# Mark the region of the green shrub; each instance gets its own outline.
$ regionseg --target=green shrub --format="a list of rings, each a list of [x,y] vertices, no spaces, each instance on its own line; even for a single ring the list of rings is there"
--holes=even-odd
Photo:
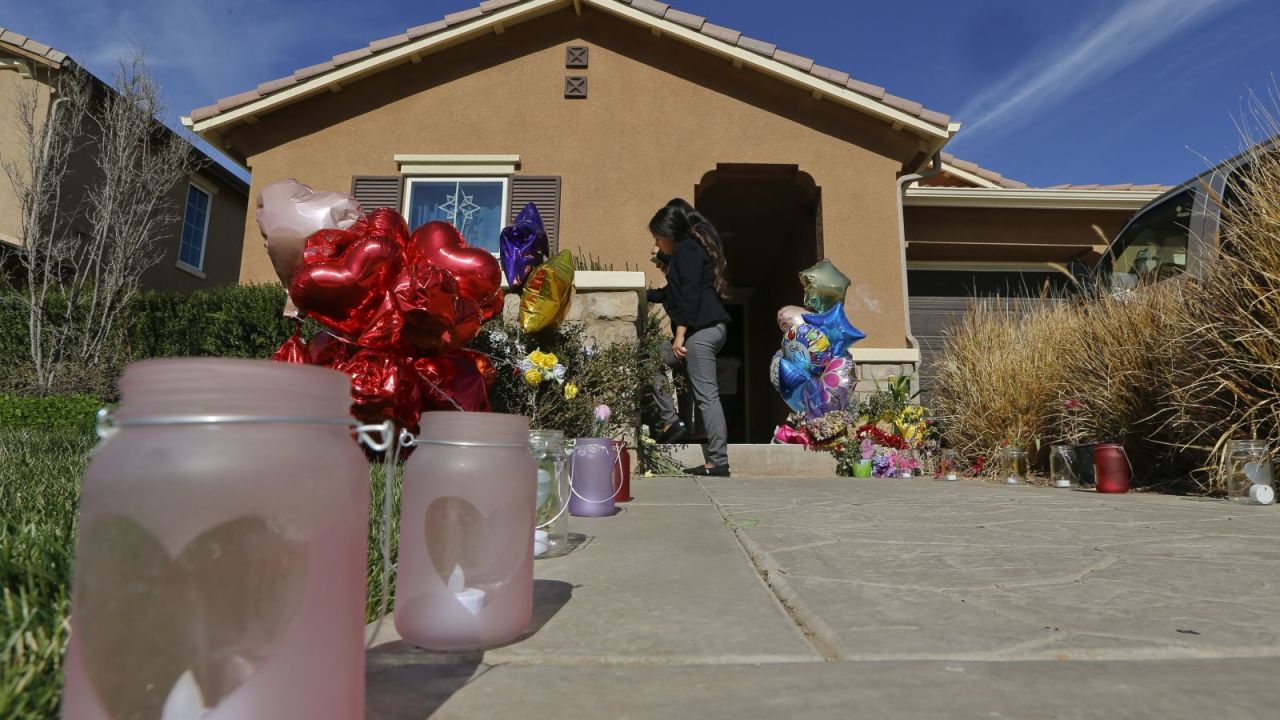
[[[285,299],[284,289],[277,285],[226,286],[225,288],[189,293],[155,292],[142,293],[134,302],[121,338],[122,354],[128,360],[158,357],[175,357],[214,356],[260,358],[269,357],[292,333],[292,321],[282,316]]]
[[[67,430],[87,433],[93,430],[96,412],[104,405],[103,401],[94,397],[79,395],[28,396],[12,394],[0,394],[0,427],[10,429],[53,430]]]

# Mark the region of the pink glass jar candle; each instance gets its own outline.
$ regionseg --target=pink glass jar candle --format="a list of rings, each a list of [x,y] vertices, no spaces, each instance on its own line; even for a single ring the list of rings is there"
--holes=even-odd
[[[123,401],[114,426],[88,466],[81,494],[63,717],[78,720],[115,720],[123,718],[202,717],[211,720],[300,717],[362,718],[364,710],[364,629],[368,490],[368,465],[350,434],[350,379],[333,370],[260,361],[221,359],[150,360],[129,366],[120,382]]]
[[[405,466],[400,522],[399,558],[397,567],[395,625],[402,638],[417,646],[433,650],[456,651],[492,647],[514,639],[524,632],[533,616],[533,544],[537,478],[535,461],[529,450],[528,418],[520,416],[488,413],[424,412],[416,450]]]

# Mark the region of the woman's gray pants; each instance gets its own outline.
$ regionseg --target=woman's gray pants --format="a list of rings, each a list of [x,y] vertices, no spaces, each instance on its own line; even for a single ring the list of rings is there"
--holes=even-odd
[[[686,336],[685,346],[688,352],[684,362],[675,357],[671,342],[664,342],[660,349],[664,363],[677,372],[684,365],[708,438],[708,443],[702,447],[705,461],[713,466],[727,466],[727,426],[719,396],[716,359],[728,336],[725,324],[718,324]],[[653,393],[664,424],[675,423],[680,419],[664,373],[658,373],[652,380]]]

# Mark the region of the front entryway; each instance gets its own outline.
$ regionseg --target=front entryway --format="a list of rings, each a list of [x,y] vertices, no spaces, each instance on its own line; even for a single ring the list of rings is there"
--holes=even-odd
[[[727,307],[733,318],[729,338],[720,357],[721,389],[731,443],[763,443],[771,441],[773,429],[789,411],[768,381],[768,372],[772,354],[779,349],[780,335],[776,322],[776,312],[782,305],[800,304],[802,293],[797,274],[823,257],[820,190],[813,178],[793,164],[718,164],[715,169],[705,174],[695,189],[694,204],[713,222],[723,237],[728,266],[726,275],[733,292]]]

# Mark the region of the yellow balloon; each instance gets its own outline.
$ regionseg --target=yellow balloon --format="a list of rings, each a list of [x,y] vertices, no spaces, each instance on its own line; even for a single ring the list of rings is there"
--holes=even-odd
[[[564,320],[571,303],[575,267],[572,254],[565,249],[549,261],[535,269],[527,280],[522,293],[519,315],[519,324],[524,333],[533,333],[556,327]]]
[[[828,310],[836,304],[844,301],[847,290],[850,284],[850,279],[842,273],[829,260],[825,259],[800,273],[800,279],[804,289],[804,304],[819,314]]]

